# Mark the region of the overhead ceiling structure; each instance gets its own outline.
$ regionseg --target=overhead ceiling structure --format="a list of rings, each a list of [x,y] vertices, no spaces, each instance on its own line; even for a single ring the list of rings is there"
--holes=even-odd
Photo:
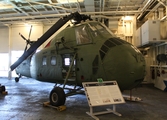
[[[139,20],[143,19],[152,9],[158,5],[165,5],[165,0],[0,0],[0,25],[9,24],[23,23],[28,21],[35,22],[51,22],[56,19],[60,17],[77,11],[83,14],[91,15],[92,17],[99,18],[106,18],[119,20],[122,16],[131,15],[136,16]]]

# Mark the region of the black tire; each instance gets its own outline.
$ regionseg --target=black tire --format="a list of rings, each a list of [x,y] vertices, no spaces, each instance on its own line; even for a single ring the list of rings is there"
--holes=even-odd
[[[49,100],[50,98],[50,104],[54,106],[60,106],[65,104],[66,98],[65,93],[63,89],[59,87],[55,87],[55,89],[54,87],[50,93]]]
[[[15,79],[15,82],[19,82],[19,78],[17,76]]]

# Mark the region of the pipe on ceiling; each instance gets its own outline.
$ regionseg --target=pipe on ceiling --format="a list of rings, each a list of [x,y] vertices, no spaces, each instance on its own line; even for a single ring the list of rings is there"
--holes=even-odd
[[[145,5],[141,11],[143,12],[141,13],[137,16],[137,20],[142,21],[146,15],[148,15],[151,10],[159,3],[157,0],[149,0],[146,5]]]
[[[33,17],[35,20],[35,18],[50,17],[59,17],[71,14],[69,13],[64,13],[60,14],[52,14],[38,15],[27,16],[23,16],[17,17],[18,16],[14,17],[6,17],[0,18],[0,21],[8,20],[12,20],[25,19],[30,19],[28,18]],[[97,12],[81,12],[80,14],[94,15],[95,13],[96,15],[99,14],[110,15],[116,13],[117,12],[117,14],[130,13],[134,13],[132,14],[139,13],[139,11],[137,10],[132,10],[134,11],[111,11]]]

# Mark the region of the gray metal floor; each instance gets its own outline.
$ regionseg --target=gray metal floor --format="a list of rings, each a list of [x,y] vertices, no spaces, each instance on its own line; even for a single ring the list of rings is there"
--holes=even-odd
[[[9,95],[0,95],[0,120],[94,120],[89,116],[85,112],[89,111],[89,108],[86,97],[83,95],[78,95],[67,97],[66,101],[66,105],[67,109],[64,111],[60,112],[54,109],[46,107],[43,107],[40,103],[48,101],[49,94],[54,85],[49,83],[44,83],[31,79],[21,79],[18,84],[13,80],[8,80],[5,78],[0,78],[0,84],[5,85]],[[118,112],[123,116],[119,117],[113,114],[107,114],[98,116],[100,120],[167,120],[167,93],[157,89],[152,86],[143,85],[143,86],[133,90],[133,95],[142,98],[143,101],[139,102],[128,102],[127,100],[125,104],[121,104],[116,106]],[[105,107],[99,107],[93,108],[97,111],[106,110],[104,109],[113,106],[107,106]],[[124,91],[124,93],[129,93],[129,91]]]

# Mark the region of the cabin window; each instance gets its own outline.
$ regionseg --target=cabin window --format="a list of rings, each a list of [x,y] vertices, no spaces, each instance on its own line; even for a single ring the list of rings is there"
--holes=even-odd
[[[87,31],[86,26],[80,26],[75,29],[77,43],[78,45],[83,44],[91,43],[92,41],[88,35],[86,31]]]
[[[47,59],[45,55],[42,59],[42,65],[47,65]]]
[[[66,58],[64,59],[65,63],[65,66],[69,66],[70,64],[70,58]]]
[[[57,57],[53,56],[51,58],[51,65],[56,65],[56,58]]]
[[[69,66],[71,64],[72,58],[71,59],[69,58],[64,58],[64,64],[65,66]],[[77,64],[76,63],[75,59],[73,65]]]

